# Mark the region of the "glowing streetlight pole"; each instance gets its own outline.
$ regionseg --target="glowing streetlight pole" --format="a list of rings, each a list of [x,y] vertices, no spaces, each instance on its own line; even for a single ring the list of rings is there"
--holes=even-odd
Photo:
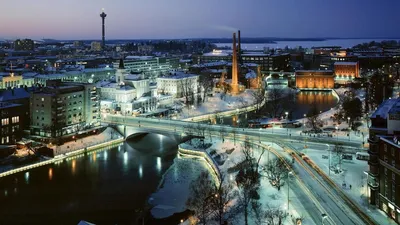
[[[349,142],[350,140],[350,129],[351,131],[350,126],[350,117],[347,117],[348,121],[348,130]]]
[[[289,135],[288,124],[288,112],[285,112],[286,118],[286,123],[287,131],[287,135]]]

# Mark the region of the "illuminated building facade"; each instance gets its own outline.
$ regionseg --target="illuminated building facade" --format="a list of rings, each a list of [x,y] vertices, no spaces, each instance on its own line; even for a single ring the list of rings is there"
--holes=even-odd
[[[0,102],[0,139],[0,145],[14,144],[21,138],[23,126],[22,121],[26,116],[24,115],[25,111],[23,105],[6,102]]]
[[[387,216],[391,218],[400,225],[400,99],[389,99],[382,103],[370,118],[371,120],[371,125],[369,129],[369,152],[368,189],[368,195],[370,204],[376,205],[380,209],[385,212]]]
[[[46,87],[31,94],[30,100],[31,128],[31,135],[45,139],[50,141],[54,138],[58,138],[67,135],[73,135],[81,131],[91,127],[98,126],[100,121],[100,112],[99,108],[100,104],[99,100],[99,92],[94,84],[83,83],[63,82],[60,80],[47,81]]]
[[[355,78],[359,78],[359,63],[357,62],[336,62],[334,63],[335,79],[336,83],[338,83],[342,84],[350,82]]]
[[[334,75],[333,71],[329,70],[299,70],[301,71],[296,71],[295,75],[296,79],[296,88],[300,89],[301,90],[330,90],[334,88]]]

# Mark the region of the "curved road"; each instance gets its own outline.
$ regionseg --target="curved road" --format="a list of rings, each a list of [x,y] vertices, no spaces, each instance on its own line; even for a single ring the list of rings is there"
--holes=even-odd
[[[325,213],[329,216],[324,220],[324,224],[339,224],[337,225],[365,224],[360,217],[359,213],[355,213],[345,202],[324,180],[321,176],[299,157],[295,157],[296,161],[291,167],[295,172],[296,181],[295,185],[302,191],[296,191],[296,194],[312,218],[318,225],[322,220],[321,214]],[[288,136],[286,134],[274,134],[263,132],[261,130],[237,128],[226,126],[210,125],[171,120],[164,120],[135,117],[126,117],[115,115],[108,115],[103,118],[103,122],[114,124],[125,125],[136,128],[141,131],[145,131],[157,133],[157,131],[166,131],[183,135],[189,128],[194,132],[204,129],[204,137],[209,135],[239,140],[243,140],[247,136],[251,138],[253,142],[262,145],[261,142],[272,142],[281,145],[286,143],[290,143],[291,140],[287,140]],[[278,151],[270,149],[272,153],[276,154],[278,157],[291,159],[290,149],[284,147],[285,151]],[[350,142],[341,140],[340,141],[347,145],[359,145],[359,143]],[[291,136],[291,139],[302,140],[301,136]],[[322,138],[307,138],[312,139],[318,142],[323,142]]]

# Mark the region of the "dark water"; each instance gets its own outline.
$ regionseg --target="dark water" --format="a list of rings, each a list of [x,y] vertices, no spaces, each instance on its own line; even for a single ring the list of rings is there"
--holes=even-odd
[[[128,141],[125,145],[89,153],[57,164],[41,167],[0,179],[0,224],[77,224],[81,219],[97,224],[135,224],[135,211],[142,208],[146,203],[148,196],[155,191],[163,174],[172,164],[177,151],[176,144],[165,138],[159,138],[157,134],[153,136],[143,137]],[[155,156],[154,152],[161,152],[156,146],[163,146],[162,151],[170,156],[161,157]],[[132,145],[147,147],[139,150],[133,149]]]
[[[337,105],[338,100],[332,92],[320,91],[303,91],[296,94],[296,99],[293,107],[292,116],[293,120],[299,119],[304,117],[304,114],[307,114],[311,108],[313,103],[315,102],[319,111],[325,111],[329,110]],[[246,114],[248,115],[243,114],[222,118],[223,124],[234,125],[236,126],[238,123],[243,125],[247,123],[247,120],[253,119],[251,113]],[[220,125],[221,121],[218,122]]]

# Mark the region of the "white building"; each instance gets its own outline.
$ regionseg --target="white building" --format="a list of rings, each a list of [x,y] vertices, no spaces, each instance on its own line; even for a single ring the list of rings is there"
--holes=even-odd
[[[198,93],[199,81],[199,75],[194,74],[190,74],[183,72],[174,72],[170,74],[170,75],[162,77],[157,78],[157,87],[158,93],[163,94],[171,95],[175,97],[181,97],[183,96],[185,91],[184,89],[189,89],[195,93],[196,94]]]
[[[12,73],[0,73],[0,89],[16,88],[25,86],[30,87],[32,87],[34,84],[34,79],[29,77],[24,77],[20,75],[16,74]]]
[[[97,86],[100,90],[102,103],[100,104],[103,106],[102,111],[108,112],[113,110],[117,111],[121,111],[122,114],[129,114],[135,111],[145,112],[153,110],[157,107],[157,99],[152,93],[150,87],[150,80],[143,77],[143,75],[139,75],[127,74],[122,60],[120,60],[115,76],[115,82],[107,81],[98,82]]]
[[[146,78],[153,79],[161,75],[167,73],[171,69],[177,67],[179,64],[179,58],[164,58],[149,56],[128,56],[124,59],[124,63],[125,69],[129,72],[140,73],[144,74]],[[119,64],[119,61],[114,61],[113,64],[114,68],[118,68]]]

